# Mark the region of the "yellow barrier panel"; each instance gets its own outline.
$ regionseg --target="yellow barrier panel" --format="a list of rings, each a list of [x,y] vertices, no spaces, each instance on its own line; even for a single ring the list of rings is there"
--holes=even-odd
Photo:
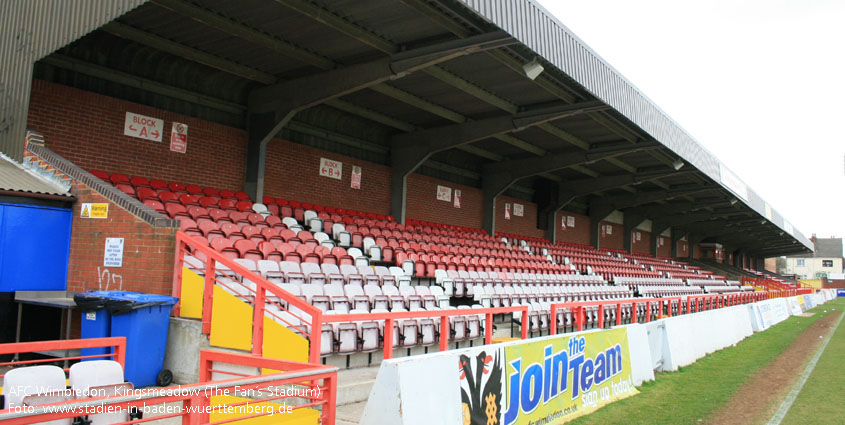
[[[182,283],[179,317],[200,319],[202,316],[204,279],[193,271],[183,266],[182,273]]]
[[[210,346],[221,347],[248,351],[252,351],[252,332],[253,310],[251,306],[216,285],[213,290],[213,304],[210,336]]]
[[[307,339],[271,319],[265,316],[264,321],[264,333],[263,356],[276,359],[294,361],[307,363],[309,355],[309,343]],[[278,371],[271,369],[262,369],[262,374],[278,373]]]

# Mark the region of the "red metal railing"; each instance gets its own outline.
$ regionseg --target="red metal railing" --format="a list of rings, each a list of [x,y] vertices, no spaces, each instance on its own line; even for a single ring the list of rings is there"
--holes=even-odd
[[[23,409],[0,410],[0,425],[21,425],[82,416],[87,414],[156,407],[160,407],[168,413],[124,422],[133,424],[151,422],[180,417],[182,425],[217,425],[269,415],[281,415],[279,422],[283,422],[284,415],[300,409],[320,409],[320,423],[330,425],[335,424],[335,410],[337,391],[337,368],[333,367],[265,358],[244,354],[237,354],[203,350],[200,354],[200,383],[176,388],[149,389],[127,395],[122,394],[106,397],[76,399],[69,402],[46,404]],[[218,367],[222,363],[257,368],[257,375],[228,371]],[[241,397],[233,402],[211,403],[213,395],[226,395]],[[210,412],[224,412],[230,414],[224,419],[210,423]],[[287,405],[285,400],[294,397],[305,400],[305,404]],[[226,374],[235,378],[212,381],[212,376]],[[284,372],[261,375],[261,368],[279,370]],[[295,396],[290,395],[289,388],[295,388]]]
[[[615,309],[616,325],[623,325],[623,306],[631,305],[631,323],[639,323],[638,305],[646,304],[644,321],[649,322],[653,314],[653,307],[656,303],[657,317],[671,317],[674,309],[676,315],[754,302],[769,298],[769,294],[764,292],[744,292],[740,293],[696,295],[655,298],[635,298],[611,300],[558,303],[552,303],[550,310],[550,334],[556,334],[558,326],[558,312],[562,310],[572,312],[573,328],[579,331],[583,330],[588,309],[597,309],[597,328],[604,328],[605,306],[611,305]]]
[[[0,344],[0,355],[7,355],[11,354],[17,357],[19,354],[62,351],[93,348],[110,348],[112,352],[101,354],[58,357],[53,357],[42,359],[4,362],[0,362],[0,370],[11,367],[27,366],[73,360],[96,359],[109,359],[117,361],[123,368],[125,364],[126,344],[126,337],[108,337],[104,338],[98,338],[67,340],[57,340],[13,343]],[[0,373],[0,377],[6,376]]]
[[[396,320],[416,318],[441,318],[441,329],[449,329],[448,317],[485,314],[488,319],[485,323],[485,340],[489,343],[492,337],[492,314],[523,312],[523,319],[527,320],[527,306],[520,306],[464,310],[419,311],[405,312],[332,315],[324,315],[321,310],[293,295],[207,246],[202,245],[183,232],[178,232],[173,274],[174,278],[173,296],[181,298],[182,269],[185,264],[184,256],[189,253],[196,257],[200,254],[205,256],[203,268],[204,280],[202,318],[203,333],[207,335],[211,332],[211,319],[213,302],[213,288],[217,285],[227,289],[241,299],[254,306],[252,354],[258,356],[262,355],[264,315],[274,317],[295,331],[309,338],[309,362],[316,364],[320,363],[322,324],[334,322],[386,320],[385,329],[391,329]],[[303,322],[307,322],[311,329],[291,323],[283,317],[266,308],[266,304],[275,304],[278,308]],[[384,332],[385,358],[391,358],[393,347],[393,332]],[[441,347],[447,347],[449,333],[440,331]],[[256,288],[250,288],[238,282],[238,280],[254,282]],[[294,314],[289,308],[294,307],[305,313],[308,317]],[[180,303],[173,308],[173,315],[178,315],[180,311]],[[522,337],[527,338],[527,324],[522,329]],[[218,263],[226,266],[228,270],[217,267]],[[278,300],[272,300],[268,295],[274,295]]]
[[[225,288],[254,307],[252,330],[252,355],[262,356],[263,346],[264,314],[284,324],[291,329],[309,339],[309,363],[320,363],[320,339],[322,311],[224,256],[215,250],[196,241],[188,235],[180,231],[177,236],[173,276],[173,296],[181,298],[182,269],[185,264],[185,255],[189,253],[197,257],[201,254],[205,256],[204,267],[204,281],[202,315],[203,334],[208,335],[211,331],[211,321],[213,309],[213,290],[215,285]],[[301,324],[293,323],[289,318],[267,309],[267,304],[274,304],[279,310],[298,320]],[[173,314],[178,316],[182,301],[173,308]],[[254,283],[255,289],[241,283],[241,279]],[[305,314],[301,315],[292,312],[292,306]],[[226,266],[228,270],[217,267],[218,263]],[[241,295],[246,291],[250,295]],[[277,297],[272,299],[268,294]]]
[[[439,347],[441,352],[448,349],[450,330],[449,317],[476,315],[485,315],[485,327],[484,338],[485,344],[490,344],[492,340],[493,315],[497,314],[521,312],[521,339],[528,339],[528,306],[522,305],[520,306],[456,310],[415,311],[403,312],[379,313],[349,314],[325,315],[321,317],[322,323],[341,322],[368,322],[384,320],[384,337],[383,346],[385,359],[392,359],[393,349],[393,327],[396,320],[419,318],[440,318]]]

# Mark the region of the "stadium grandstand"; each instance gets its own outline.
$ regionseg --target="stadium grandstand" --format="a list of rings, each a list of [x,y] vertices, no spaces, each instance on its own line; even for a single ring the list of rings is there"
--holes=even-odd
[[[121,398],[125,376],[141,356],[131,338],[86,338],[86,313],[75,295],[96,291],[129,291],[177,298],[164,329],[133,338],[166,337],[153,385],[181,384],[189,388],[297,388],[320,391],[318,396],[246,397],[265,407],[283,400],[295,407],[288,423],[358,423],[336,415],[340,406],[370,401],[379,410],[373,379],[385,359],[423,357],[428,353],[475,348],[496,342],[646,323],[671,316],[704,314],[812,291],[764,271],[765,258],[812,252],[812,242],[540,5],[530,0],[246,0],[86,0],[59,2],[19,0],[3,3],[0,81],[0,289],[6,332],[0,354],[16,354],[3,382],[47,382],[65,389],[61,367],[20,365],[19,352],[59,353],[74,389],[109,386],[118,413],[91,415],[98,424],[143,421],[160,415],[138,407],[180,402],[185,406],[243,404],[244,398],[144,395],[139,399]],[[0,410],[0,424],[53,420],[70,424],[73,414]],[[98,374],[84,353],[94,347],[113,348]],[[28,404],[94,403],[81,398],[41,398]],[[5,392],[5,408],[26,404]],[[237,419],[217,412],[216,421]]]

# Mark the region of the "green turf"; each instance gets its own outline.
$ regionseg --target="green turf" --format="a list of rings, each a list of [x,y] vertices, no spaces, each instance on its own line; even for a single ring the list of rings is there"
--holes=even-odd
[[[845,392],[845,381],[842,376],[845,371],[845,319],[837,329],[800,393],[790,409],[782,424],[786,425],[809,424],[840,424],[845,423],[845,403],[841,400]],[[845,306],[845,299],[840,298],[822,306],[829,309],[834,302],[838,311],[842,311],[841,307]],[[800,374],[803,370],[795,372]]]
[[[673,372],[657,373],[655,381],[645,383],[639,388],[640,394],[611,404],[587,416],[574,420],[570,424],[699,424],[726,402],[754,372],[772,361],[793,342],[795,338],[819,319],[830,313],[830,303],[810,311],[818,314],[811,317],[792,317],[764,332],[756,333],[733,347],[724,349],[700,359],[693,364]],[[829,313],[822,313],[825,308]]]

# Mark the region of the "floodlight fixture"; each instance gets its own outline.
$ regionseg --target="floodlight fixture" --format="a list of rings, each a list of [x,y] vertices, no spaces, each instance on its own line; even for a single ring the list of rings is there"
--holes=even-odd
[[[540,64],[538,58],[536,57],[524,65],[523,66],[523,70],[525,74],[529,79],[534,80],[544,71],[544,67]]]

